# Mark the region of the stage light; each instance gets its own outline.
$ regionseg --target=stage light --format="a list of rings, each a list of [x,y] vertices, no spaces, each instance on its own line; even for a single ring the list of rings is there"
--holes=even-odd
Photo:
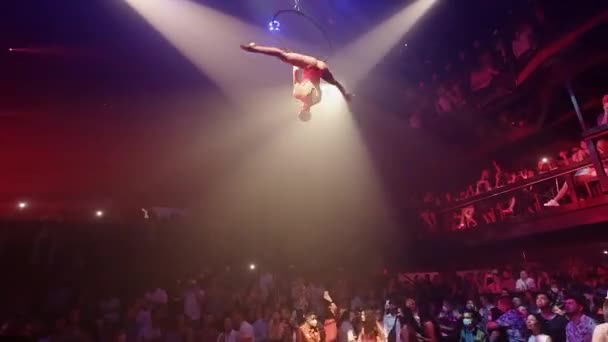
[[[608,255],[608,250],[604,250],[603,253],[604,255]]]
[[[543,157],[541,160],[542,163],[548,163],[549,161],[550,160],[546,157]]]
[[[95,212],[95,216],[99,218],[103,217],[104,216],[104,212],[102,210],[98,210]]]
[[[269,31],[280,31],[280,22],[276,20],[273,20],[268,23]]]
[[[253,271],[254,270],[256,269],[256,265],[254,264],[250,264],[249,267],[249,269]]]
[[[19,202],[17,206],[18,208],[18,209],[22,210],[27,208],[28,205],[27,202]]]
[[[8,48],[9,52],[13,52],[13,48],[9,48],[9,50]]]

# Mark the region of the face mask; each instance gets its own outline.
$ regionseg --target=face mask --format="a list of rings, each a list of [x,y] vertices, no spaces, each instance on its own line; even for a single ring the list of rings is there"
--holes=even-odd
[[[466,326],[468,326],[472,325],[472,319],[470,318],[464,318],[463,320],[463,324]]]

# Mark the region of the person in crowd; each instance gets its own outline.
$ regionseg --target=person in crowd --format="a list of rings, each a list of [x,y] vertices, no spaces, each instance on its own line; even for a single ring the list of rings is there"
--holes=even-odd
[[[536,284],[534,280],[530,276],[529,278],[527,271],[523,269],[520,273],[520,278],[517,280],[516,285],[516,290],[519,292],[523,292],[533,290],[537,289],[536,288]]]
[[[356,342],[357,340],[352,322],[355,317],[355,313],[349,310],[345,310],[342,314],[340,318],[340,323],[339,327],[338,338],[339,342]]]
[[[455,309],[453,304],[449,300],[444,300],[443,303],[442,310],[439,315],[439,320],[442,337],[446,340],[451,341],[457,339],[458,333],[458,329],[461,318],[460,312],[456,309]]]
[[[481,318],[478,326],[486,332],[487,332],[487,326],[488,322],[492,321],[492,312],[495,312],[499,310],[495,306],[490,299],[489,295],[480,295],[480,301],[481,305],[478,312]]]
[[[303,324],[299,326],[296,335],[296,342],[321,342],[321,333],[318,327],[318,319],[315,313],[310,312],[305,315],[305,320]]]
[[[528,315],[526,322],[527,327],[531,334],[527,342],[553,342],[549,335],[545,334],[544,327],[541,320],[540,320],[534,315]]]
[[[401,316],[399,317],[401,326],[400,337],[401,342],[418,342],[418,336],[421,336],[420,328],[419,324],[416,320],[411,310],[406,307],[403,311]]]
[[[151,323],[142,328],[139,332],[137,338],[137,342],[161,342],[164,335],[161,324],[160,320],[159,315],[155,310],[151,314]]]
[[[568,296],[565,300],[565,311],[569,321],[566,327],[566,337],[568,342],[591,342],[594,329],[596,325],[595,321],[586,315],[584,313],[584,301],[582,298],[575,296]]]
[[[522,59],[529,52],[535,48],[535,45],[533,35],[534,34],[532,25],[526,23],[522,23],[518,28],[515,34],[514,38],[512,42],[512,47],[513,55],[518,59]]]
[[[255,337],[255,341],[260,342],[267,342],[268,338],[268,323],[264,316],[264,312],[261,306],[257,306],[259,307],[255,310],[255,318],[251,321],[253,321],[252,327],[253,327]]]
[[[502,273],[501,283],[502,289],[507,291],[507,295],[508,297],[508,292],[514,291],[516,287],[516,281],[513,276],[513,272],[509,269],[505,269]],[[502,295],[505,296],[504,292]]]
[[[367,310],[362,313],[361,319],[362,321],[362,329],[358,337],[358,342],[386,342],[387,338],[384,330],[382,326],[378,321],[376,312],[373,310]]]
[[[240,308],[236,308],[232,314],[232,321],[234,325],[234,329],[238,332],[237,337],[237,342],[255,342],[255,333],[253,327],[250,323],[245,320],[243,310]]]
[[[597,125],[600,126],[608,124],[608,94],[607,94],[603,96],[602,101],[603,109],[603,113],[599,114],[597,118]]]
[[[338,321],[339,311],[338,307],[334,302],[328,291],[324,291],[322,298],[325,304],[325,312],[323,326],[323,336],[325,342],[337,342],[338,338]]]
[[[205,314],[203,318],[203,325],[200,331],[197,336],[197,340],[204,341],[216,341],[219,335],[219,331],[215,323],[214,316],[211,314]],[[185,323],[184,321],[185,319],[182,314],[178,320],[178,330],[183,336],[183,328],[180,327],[185,327]]]
[[[498,301],[498,309],[503,313],[497,320],[488,323],[488,329],[494,329],[505,328],[508,339],[509,342],[518,342],[525,341],[526,331],[525,320],[521,313],[513,308],[513,303],[510,297],[501,297]]]
[[[539,293],[536,298],[536,305],[539,310],[537,317],[546,330],[546,332],[551,338],[552,342],[566,342],[566,325],[568,324],[568,320],[564,316],[556,314],[553,309],[553,304],[548,294],[544,293]]]
[[[234,329],[234,325],[232,320],[231,317],[225,317],[223,323],[223,330],[219,335],[217,339],[217,342],[238,342],[238,332]]]
[[[478,327],[479,317],[477,313],[473,311],[465,311],[463,315],[462,324],[463,326],[460,332],[459,338],[459,342],[484,342],[488,341],[488,337],[486,333],[482,329]]]
[[[431,310],[430,305],[422,305],[419,311],[419,319],[416,320],[420,322],[419,334],[418,335],[418,340],[422,340],[428,342],[439,342],[441,339],[441,332],[440,325],[437,321],[433,316]]]
[[[608,296],[607,296],[604,301],[603,306],[603,311],[604,321],[605,323],[600,324],[595,327],[592,337],[592,342],[608,342]]]
[[[291,330],[289,325],[287,321],[282,320],[281,315],[279,311],[274,311],[268,323],[268,338],[269,342],[284,342],[291,341]]]
[[[493,66],[491,53],[486,52],[479,55],[479,62],[478,67],[473,70],[470,75],[470,84],[472,92],[476,92],[488,87],[489,87],[495,77],[501,73]]]
[[[183,295],[184,314],[188,320],[192,327],[200,327],[201,311],[201,305],[203,300],[204,294],[202,290],[199,286],[197,280],[191,279]]]
[[[383,326],[384,330],[387,334],[387,342],[401,342],[401,338],[400,334],[401,328],[401,323],[398,317],[398,309],[395,303],[391,301],[387,301],[385,308],[385,313],[383,319]]]

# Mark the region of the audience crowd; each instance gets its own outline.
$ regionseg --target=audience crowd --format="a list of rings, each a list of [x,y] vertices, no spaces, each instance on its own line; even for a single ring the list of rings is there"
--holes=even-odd
[[[566,266],[547,271],[537,265],[528,264],[529,272],[522,270],[516,274],[510,265],[501,269],[438,273],[364,275],[363,269],[354,274],[325,270],[301,276],[292,269],[284,272],[256,271],[252,265],[248,271],[237,272],[228,268],[213,272],[205,270],[185,281],[145,274],[106,278],[102,281],[81,279],[77,274],[51,274],[51,283],[41,283],[36,292],[33,285],[4,287],[2,298],[0,336],[28,341],[141,342],[243,342],[396,341],[432,342],[437,341],[580,342],[603,341],[608,338],[605,321],[608,309],[604,303],[608,289],[608,268],[569,261]]]

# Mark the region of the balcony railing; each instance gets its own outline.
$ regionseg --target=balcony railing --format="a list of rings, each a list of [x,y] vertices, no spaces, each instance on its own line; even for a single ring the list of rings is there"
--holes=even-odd
[[[435,212],[437,224],[432,230],[436,232],[481,230],[495,226],[526,224],[533,220],[542,220],[549,216],[555,217],[556,213],[563,214],[600,207],[607,215],[591,215],[587,214],[585,220],[578,217],[570,220],[562,218],[562,222],[550,223],[549,226],[558,226],[594,223],[608,221],[608,210],[602,206],[608,206],[608,180],[604,167],[604,161],[608,159],[608,152],[600,156],[596,146],[598,139],[608,134],[608,124],[584,132],[583,138],[588,145],[590,157],[580,162],[538,174],[532,177],[478,194],[448,206]],[[556,208],[545,208],[543,204],[555,196],[566,182],[568,186],[569,203]],[[595,174],[588,172],[584,175],[576,175],[577,171],[585,169],[595,170]],[[551,230],[551,227],[546,227],[542,230]]]

